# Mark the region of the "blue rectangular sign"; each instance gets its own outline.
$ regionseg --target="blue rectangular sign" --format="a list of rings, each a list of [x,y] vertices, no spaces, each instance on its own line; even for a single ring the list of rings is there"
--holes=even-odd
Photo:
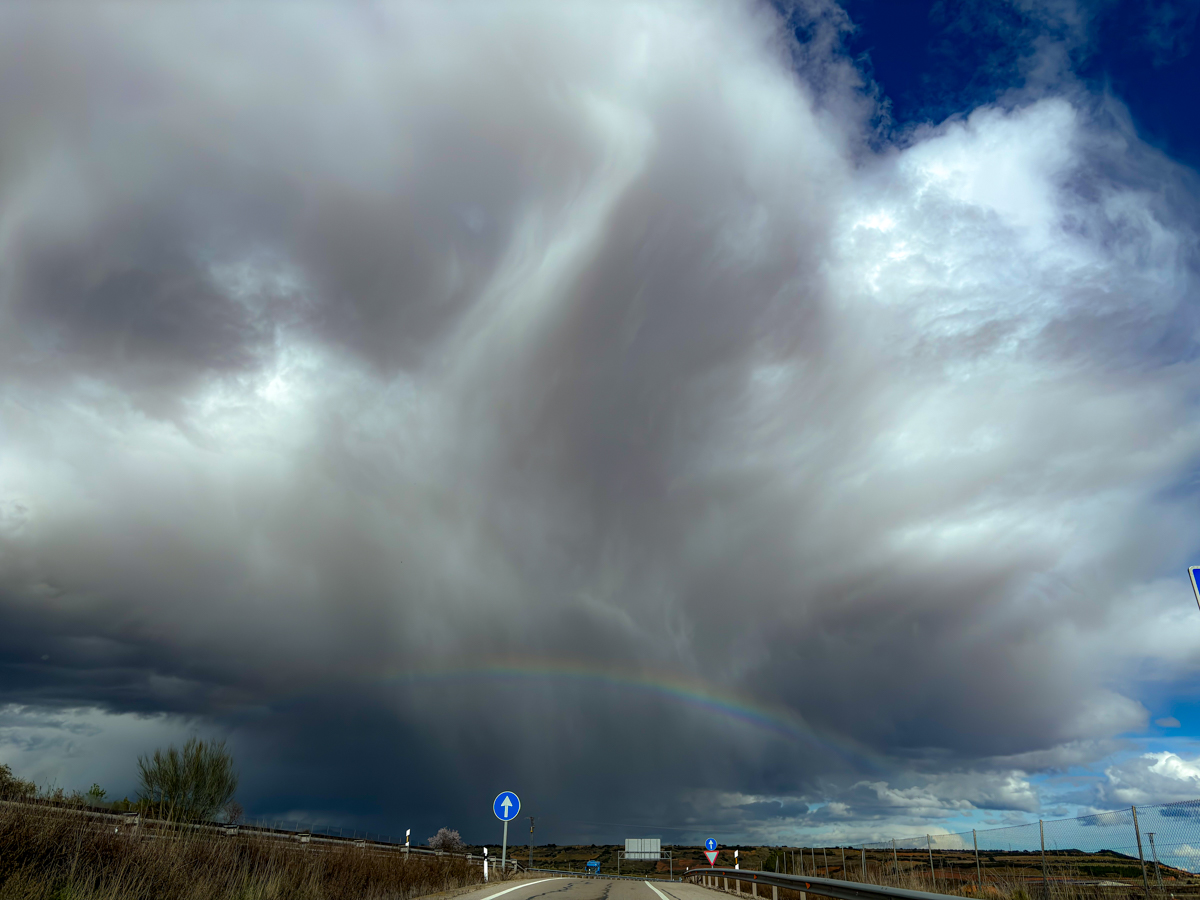
[[[1190,582],[1197,600],[1198,606],[1200,606],[1200,566],[1192,566],[1188,569]]]

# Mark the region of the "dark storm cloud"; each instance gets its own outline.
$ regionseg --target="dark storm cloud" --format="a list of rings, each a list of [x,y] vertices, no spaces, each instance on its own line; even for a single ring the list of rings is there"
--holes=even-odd
[[[876,157],[864,149],[872,95],[836,51],[845,16],[813,4],[808,46],[793,47],[774,13],[751,5],[553,6],[451,11],[419,5],[292,9],[95,7],[8,10],[3,27],[3,115],[0,466],[0,598],[4,611],[2,700],[37,713],[102,718],[229,730],[245,761],[248,807],[323,817],[484,828],[490,795],[518,785],[567,834],[613,834],[612,821],[707,825],[715,815],[757,835],[816,826],[849,830],[979,808],[1030,811],[1038,801],[1027,777],[1147,721],[1133,676],[1151,649],[1168,673],[1194,668],[1191,647],[1150,637],[1175,615],[1163,574],[1187,554],[1194,516],[1178,493],[1200,441],[1189,421],[1196,219],[1191,176],[1134,142],[1097,105],[1045,95],[933,128]],[[665,674],[734,701],[696,709],[651,688]],[[775,728],[712,712],[739,704],[773,709]],[[526,662],[551,673],[516,683],[494,673]]]

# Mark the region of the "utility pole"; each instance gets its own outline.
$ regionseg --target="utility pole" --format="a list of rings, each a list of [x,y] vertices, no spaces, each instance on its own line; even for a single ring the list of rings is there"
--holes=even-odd
[[[535,817],[531,815],[527,817],[530,823],[529,836],[529,869],[532,869],[532,837],[534,830],[534,821]]]
[[[1156,879],[1160,893],[1164,891],[1155,844],[1155,832],[1147,832],[1152,851],[1152,856],[1155,868]]]

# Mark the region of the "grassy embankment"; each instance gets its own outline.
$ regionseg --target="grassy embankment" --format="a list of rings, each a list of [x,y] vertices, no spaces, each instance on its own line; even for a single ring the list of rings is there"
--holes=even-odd
[[[350,845],[301,844],[244,835],[197,834],[184,828],[161,832],[115,827],[62,809],[0,805],[0,900],[286,900],[402,900],[481,882],[481,868],[456,857],[405,856],[401,852],[364,849]]]

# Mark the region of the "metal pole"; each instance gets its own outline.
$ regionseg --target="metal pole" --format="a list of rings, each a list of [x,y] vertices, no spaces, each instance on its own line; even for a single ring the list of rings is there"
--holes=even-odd
[[[535,817],[531,816],[527,816],[530,822],[529,853],[529,868],[532,869],[532,837],[534,830],[534,821]]]
[[[1041,853],[1043,877],[1043,896],[1048,898],[1049,894],[1048,889],[1048,884],[1047,869],[1045,853],[1044,826],[1044,821],[1039,819],[1039,829],[1041,845]]]
[[[862,849],[862,871],[863,881],[866,882],[866,856],[865,843]]]
[[[896,844],[895,839],[892,839],[892,843],[894,860],[895,874],[898,879],[899,876],[898,858],[896,852]]]
[[[936,877],[932,853],[931,835],[927,834],[927,846],[931,872],[931,882],[933,886],[933,891],[937,893]]]
[[[827,851],[825,847],[822,848],[823,853],[824,869],[824,877],[828,877],[828,866]]]
[[[977,866],[977,879],[978,885],[982,890],[982,881],[980,860],[979,856],[976,830],[972,829],[975,858]]]
[[[1156,875],[1156,879],[1160,892],[1164,891],[1164,887],[1162,882],[1159,863],[1157,857],[1155,842],[1155,832],[1147,832],[1152,850],[1152,855],[1154,863]]]
[[[846,866],[845,849],[843,846],[841,849],[842,860],[843,880],[848,880],[848,874]]]
[[[1131,806],[1133,821],[1139,854],[1139,859],[1141,866],[1146,895],[1149,896],[1150,892],[1146,870],[1145,866],[1141,839],[1136,810],[1136,806]]]
[[[508,821],[505,819],[503,830],[502,859],[502,876],[506,871],[506,859],[507,833]]]

